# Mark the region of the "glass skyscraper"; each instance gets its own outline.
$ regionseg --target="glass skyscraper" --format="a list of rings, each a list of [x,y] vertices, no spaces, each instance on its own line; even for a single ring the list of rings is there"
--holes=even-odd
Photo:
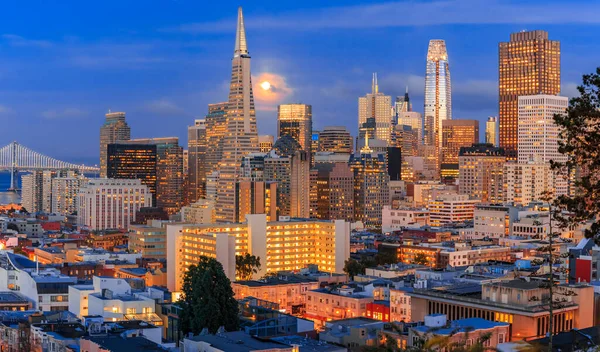
[[[426,138],[427,144],[435,146],[435,154],[438,171],[440,166],[442,145],[442,121],[452,119],[451,83],[448,56],[444,40],[430,40],[427,57],[424,105],[425,121],[432,121],[432,124],[426,124],[426,127],[431,130],[425,132],[432,138]]]

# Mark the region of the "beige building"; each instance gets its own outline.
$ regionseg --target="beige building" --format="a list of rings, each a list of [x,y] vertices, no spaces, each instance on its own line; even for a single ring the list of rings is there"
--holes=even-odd
[[[278,304],[280,311],[289,314],[296,314],[305,310],[307,292],[320,288],[318,280],[300,278],[293,276],[285,276],[280,278],[274,277],[258,281],[236,281],[231,284],[236,299],[239,300],[249,297],[253,297]]]
[[[125,120],[126,114],[125,112],[110,112],[105,115],[106,119],[100,130],[100,177],[107,177],[107,145],[119,141],[126,141],[130,139],[130,128]]]
[[[412,317],[411,310],[411,298],[408,292],[412,292],[412,287],[407,287],[409,288],[390,289],[390,322],[411,322]]]
[[[354,174],[346,162],[342,163],[325,163],[317,162],[311,171],[310,194],[311,205],[310,208],[311,213],[310,217],[324,220],[333,219],[340,219],[352,221],[354,216]]]
[[[482,202],[495,204],[500,203],[504,200],[503,195],[503,173],[506,157],[503,149],[494,147],[489,144],[474,144],[473,146],[461,148],[458,159],[459,165],[459,193],[467,195],[471,198],[480,200]]]
[[[442,138],[441,161],[441,175],[442,179],[447,178],[455,179],[459,177],[459,153],[462,147],[469,147],[479,142],[479,120],[444,120],[442,123]]]
[[[444,194],[434,199],[429,201],[428,206],[431,226],[438,227],[453,223],[458,223],[473,219],[474,207],[480,201],[476,200],[472,200],[466,195]]]
[[[544,197],[544,192],[549,192],[554,193],[553,184],[553,174],[549,164],[537,161],[522,164],[513,162],[507,162],[504,166],[503,197],[505,203],[512,203],[516,205],[527,205],[534,201],[539,201]]]
[[[397,126],[403,125],[411,127],[412,131],[416,132],[417,138],[417,144],[420,145],[423,143],[423,121],[421,113],[413,111],[407,111],[403,112],[398,112],[398,119]]]
[[[215,222],[215,216],[216,212],[215,207],[215,201],[207,199],[200,199],[194,203],[193,203],[188,206],[182,207],[181,212],[181,220],[184,222],[196,224],[206,224]]]
[[[87,177],[73,175],[65,177],[56,177],[51,180],[52,188],[52,204],[51,211],[52,213],[65,215],[74,213],[77,209],[77,195],[81,187],[87,183]]]
[[[353,139],[349,131],[343,126],[326,126],[323,130],[319,132],[318,139],[318,145],[317,152],[326,152],[346,154],[351,154],[353,150]]]
[[[280,154],[274,150],[264,160],[264,181],[277,182],[277,210],[279,216],[287,216],[303,218],[310,218],[310,159],[308,153],[301,150],[291,151],[287,156],[284,152],[279,152]],[[282,139],[275,144],[278,145]]]
[[[498,145],[497,137],[498,135],[497,131],[498,129],[498,121],[497,117],[495,117],[489,116],[486,122],[485,135],[485,142],[486,144],[490,144],[495,147],[499,146]]]
[[[395,209],[385,205],[382,210],[382,232],[386,233],[387,232],[398,231],[408,227],[420,227],[429,225],[429,211],[424,209],[411,209],[405,208]]]
[[[560,47],[560,42],[549,40],[547,32],[540,30],[511,33],[509,42],[503,42],[499,43],[499,126],[499,139],[500,147],[504,148],[510,161],[516,160],[518,155],[518,100],[520,96],[539,94],[557,95],[561,92]]]
[[[267,221],[275,221],[278,219],[277,214],[277,182],[249,181],[240,181],[236,183],[237,204],[237,222],[244,222],[247,214],[266,214],[267,218]]]
[[[259,149],[260,153],[267,153],[272,149],[274,142],[274,136],[270,135],[259,135]]]
[[[150,220],[147,225],[131,225],[129,229],[128,239],[128,247],[131,252],[142,254],[142,258],[166,259],[167,242],[166,239],[166,223],[155,220]]]
[[[278,106],[278,124],[277,137],[278,139],[285,135],[289,135],[295,139],[301,146],[304,151],[310,153],[312,141],[312,106],[307,104],[282,104]]]
[[[358,120],[358,125],[359,129],[366,123],[368,118],[375,118],[375,134],[370,136],[370,138],[384,141],[386,145],[389,145],[391,138],[392,129],[391,96],[385,95],[379,92],[376,72],[373,74],[372,91],[363,97],[359,97],[358,102],[358,109],[359,113]]]
[[[306,297],[306,311],[305,318],[312,320],[315,324],[315,328],[321,327],[328,321],[359,317],[366,317],[367,309],[367,304],[374,302],[374,298],[360,293],[353,293],[354,289],[346,286],[343,286],[337,290],[331,291],[327,289],[319,289],[307,292]]]
[[[197,262],[200,256],[208,256],[217,259],[223,266],[226,273],[231,280],[235,280],[235,255],[249,253],[261,258],[262,267],[257,277],[286,270],[298,270],[306,267],[310,264],[318,265],[320,271],[335,273],[343,273],[344,261],[350,256],[349,247],[350,225],[342,220],[329,221],[311,220],[289,220],[267,222],[265,213],[246,216],[247,221],[243,223],[217,224],[167,224],[167,240],[169,244],[167,258],[168,286],[171,291],[181,291],[182,275],[189,266]]]

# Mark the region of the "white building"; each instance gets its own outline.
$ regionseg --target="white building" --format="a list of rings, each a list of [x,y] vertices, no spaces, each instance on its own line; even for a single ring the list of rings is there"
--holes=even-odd
[[[392,128],[391,124],[392,116],[391,111],[392,103],[391,96],[385,95],[379,92],[376,72],[373,74],[372,91],[363,97],[359,97],[358,102],[358,109],[359,113],[358,118],[358,128],[361,128],[363,123],[366,123],[368,118],[375,117],[375,136],[371,139],[378,139],[385,142],[386,146],[390,143]],[[358,145],[356,149],[358,150]]]
[[[411,322],[411,297],[407,294],[415,290],[411,287],[403,287],[396,289],[390,289],[390,321],[394,322],[398,322],[402,321],[407,322]]]
[[[115,252],[111,251],[107,251],[103,249],[100,248],[96,249],[83,249],[71,250],[67,251],[67,262],[98,262],[103,261],[116,260],[123,261],[129,263],[136,263],[136,260],[142,258],[142,253]]]
[[[382,210],[382,231],[383,233],[401,230],[408,227],[419,227],[429,225],[429,211],[424,209],[392,209],[388,206],[384,206]]]
[[[419,112],[411,111],[405,112],[398,112],[398,118],[397,125],[403,125],[410,126],[413,131],[417,131],[418,144],[423,144],[423,121],[422,116]]]
[[[454,223],[458,223],[473,219],[474,210],[475,204],[479,203],[479,200],[473,200],[469,199],[468,195],[446,194],[441,194],[433,200],[430,200],[428,204],[430,223],[431,226],[438,227],[448,224]]]
[[[504,178],[503,191],[504,203],[511,203],[515,205],[527,205],[535,201],[540,201],[544,196],[544,192],[553,192],[553,178],[552,171],[549,164],[537,161],[522,164],[513,162],[507,162],[504,167]]]
[[[555,114],[565,114],[568,104],[568,98],[559,96],[549,95],[518,96],[518,162],[522,164],[538,158],[540,162],[547,164],[552,160],[558,162],[564,162],[568,159],[566,155],[559,153],[558,149],[559,137],[559,128],[555,123],[553,118]],[[566,195],[568,192],[568,183],[566,178],[557,175],[554,184],[556,195]]]
[[[78,221],[79,225],[87,227],[92,230],[115,229],[127,229],[131,222],[135,221],[136,212],[143,207],[150,207],[152,204],[152,195],[147,186],[141,184],[141,180],[125,179],[93,179],[89,180],[88,184],[81,188],[78,198]]]
[[[52,204],[51,209],[52,213],[65,215],[74,213],[77,209],[77,196],[80,188],[87,183],[87,178],[79,176],[71,176],[67,177],[61,177],[53,178],[51,182],[52,184]]]
[[[494,238],[502,238],[510,235],[512,223],[517,219],[518,213],[518,209],[512,206],[492,205],[479,204],[475,206],[474,213],[474,223],[473,236],[469,239]]]
[[[192,223],[196,224],[213,223],[215,222],[215,201],[207,199],[201,199],[187,206],[181,207],[181,220],[184,222]]]

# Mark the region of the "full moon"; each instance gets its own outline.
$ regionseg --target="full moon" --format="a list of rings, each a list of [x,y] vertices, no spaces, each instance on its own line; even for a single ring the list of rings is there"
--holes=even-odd
[[[271,86],[271,84],[267,81],[263,81],[260,85],[263,90],[269,90]]]

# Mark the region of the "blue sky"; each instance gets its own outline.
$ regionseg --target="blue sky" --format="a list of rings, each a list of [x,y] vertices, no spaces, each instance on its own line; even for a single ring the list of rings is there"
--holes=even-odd
[[[263,78],[273,81],[277,93],[273,96],[257,96],[257,114],[260,134],[276,132],[276,107],[277,103],[298,102],[312,104],[315,130],[331,124],[346,125],[355,133],[357,121],[357,97],[369,91],[372,72],[378,72],[380,91],[393,96],[402,95],[408,84],[415,111],[422,111],[423,79],[427,47],[429,39],[445,39],[448,47],[453,89],[453,117],[483,119],[497,113],[497,42],[508,40],[511,32],[538,29],[548,30],[551,39],[561,41],[563,95],[572,96],[582,74],[590,72],[600,65],[599,17],[600,4],[592,1],[561,1],[445,0],[385,2],[366,1],[199,1],[195,0],[105,1],[24,1],[4,2],[0,20],[0,121],[2,125],[1,146],[13,140],[52,156],[75,162],[97,163],[99,130],[107,110],[126,111],[133,137],[179,136],[182,144],[186,143],[186,126],[206,113],[207,104],[226,100],[234,40],[237,5],[243,5],[255,87]]]

